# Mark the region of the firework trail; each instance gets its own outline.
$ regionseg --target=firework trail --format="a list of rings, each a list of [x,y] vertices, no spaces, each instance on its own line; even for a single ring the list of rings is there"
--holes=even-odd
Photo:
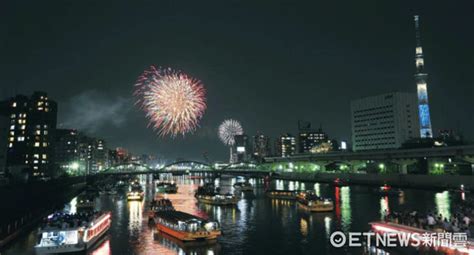
[[[235,135],[239,135],[243,134],[243,129],[241,125],[238,121],[231,119],[227,119],[220,125],[218,129],[218,133],[219,137],[224,144],[230,146],[234,145],[235,142],[234,137]]]
[[[145,112],[151,126],[156,130],[160,136],[168,135],[175,137],[179,134],[184,135],[195,130],[206,108],[205,89],[200,81],[191,77],[180,71],[177,71],[170,68],[164,69],[153,66],[146,70],[139,76],[135,85],[135,89],[134,95],[138,98],[137,103]]]

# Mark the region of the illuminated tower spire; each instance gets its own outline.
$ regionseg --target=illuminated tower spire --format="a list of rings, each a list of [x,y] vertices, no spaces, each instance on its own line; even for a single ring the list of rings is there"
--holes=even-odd
[[[432,131],[430,115],[428,100],[427,83],[428,74],[424,73],[424,65],[423,52],[421,42],[420,30],[419,23],[419,16],[415,15],[414,17],[416,33],[416,51],[415,58],[416,68],[415,79],[417,86],[418,106],[419,112],[420,134],[420,138],[432,138]]]

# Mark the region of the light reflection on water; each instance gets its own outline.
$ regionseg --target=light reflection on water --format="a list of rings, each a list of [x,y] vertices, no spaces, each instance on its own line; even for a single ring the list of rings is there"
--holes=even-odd
[[[368,222],[379,219],[381,214],[386,209],[396,210],[415,209],[421,212],[434,209],[446,217],[450,214],[451,205],[454,199],[448,192],[437,193],[429,191],[407,190],[402,202],[398,197],[381,197],[373,192],[371,188],[359,186],[335,187],[329,184],[296,182],[277,180],[272,182],[269,188],[283,190],[314,187],[315,192],[319,195],[335,199],[335,212],[326,214],[310,213],[299,210],[295,201],[265,198],[261,180],[255,179],[248,180],[256,187],[253,192],[243,192],[241,201],[235,206],[215,206],[197,203],[193,193],[200,184],[214,180],[201,178],[191,179],[180,177],[173,177],[179,186],[178,193],[165,195],[172,201],[175,208],[201,217],[220,221],[224,233],[217,244],[209,245],[191,246],[173,238],[156,233],[156,227],[148,224],[148,203],[153,195],[154,184],[148,178],[139,178],[146,190],[146,200],[128,202],[123,194],[114,196],[99,196],[96,200],[97,209],[113,211],[112,227],[108,238],[90,253],[96,255],[123,254],[286,254],[298,253],[304,249],[302,253],[317,254],[346,254],[346,251],[328,249],[328,237],[334,230],[351,231],[368,231]],[[23,243],[24,247],[16,245],[1,254],[5,255],[19,254],[34,254],[32,247],[37,233],[33,231]],[[220,178],[216,182],[224,192],[232,191],[235,178]],[[73,210],[75,201],[71,203],[68,209]]]
[[[436,193],[435,195],[435,199],[437,214],[442,214],[444,219],[445,218],[450,219],[451,217],[451,213],[450,206],[451,202],[450,199],[450,195],[448,191],[443,191],[445,192]]]

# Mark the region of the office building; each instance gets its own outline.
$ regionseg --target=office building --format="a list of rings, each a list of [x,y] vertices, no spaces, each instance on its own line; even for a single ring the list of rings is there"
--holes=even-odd
[[[8,135],[10,124],[10,120],[7,111],[8,108],[6,103],[4,103],[0,102],[0,174],[3,174],[6,168],[7,154]]]
[[[262,134],[258,134],[253,137],[252,150],[253,152],[252,157],[255,161],[259,162],[262,162],[264,158],[271,155],[270,142],[270,140],[268,136]]]
[[[327,141],[328,137],[326,133],[324,132],[323,132],[322,128],[320,128],[316,131],[317,130],[305,129],[300,129],[298,143],[299,153],[308,153],[312,150],[311,149],[320,144]]]
[[[233,151],[235,154],[235,161],[232,163],[238,163],[245,162],[249,161],[251,153],[251,149],[248,137],[245,133],[240,135],[235,135],[234,138],[235,141],[234,146],[235,147]]]
[[[295,137],[288,133],[284,134],[282,134],[278,139],[276,145],[276,150],[277,156],[284,157],[288,157],[292,155],[296,152],[296,144]]]
[[[69,175],[78,175],[85,174],[84,169],[80,167],[79,152],[79,135],[77,130],[71,129],[57,129],[56,134],[54,150],[55,151],[54,156],[56,166],[60,171]]]
[[[354,151],[400,148],[404,142],[410,139],[420,137],[418,119],[417,98],[415,94],[398,92],[396,93],[391,93],[355,100],[351,102],[352,145]]]

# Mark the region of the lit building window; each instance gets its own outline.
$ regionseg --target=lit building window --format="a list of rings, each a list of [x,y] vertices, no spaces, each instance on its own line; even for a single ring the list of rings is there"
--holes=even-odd
[[[35,133],[36,135],[40,135],[41,133],[41,131],[40,130],[36,130]]]
[[[14,135],[14,131],[10,131],[10,135],[13,136]]]
[[[34,153],[33,158],[38,159],[39,159],[39,154],[35,154]]]
[[[20,137],[17,137],[17,141],[24,141],[25,139],[26,138],[22,136],[18,136]]]
[[[43,147],[47,147],[48,145],[48,143],[47,142],[43,142]]]
[[[48,135],[48,131],[46,129],[44,132],[44,135]]]
[[[15,129],[15,125],[11,125],[10,128],[10,130],[14,130]]]
[[[11,118],[15,118],[16,116],[16,114],[12,114],[11,117]]]
[[[9,148],[12,148],[13,146],[13,144],[11,143],[9,143]]]
[[[39,142],[35,142],[34,147],[39,147],[40,145],[40,143]]]
[[[38,164],[39,161],[37,160],[35,160],[34,159],[33,164]]]
[[[27,125],[22,125],[21,128],[23,130],[25,130],[26,126]]]
[[[42,159],[47,159],[47,154],[42,154]]]
[[[422,54],[422,47],[416,47],[416,54]]]

